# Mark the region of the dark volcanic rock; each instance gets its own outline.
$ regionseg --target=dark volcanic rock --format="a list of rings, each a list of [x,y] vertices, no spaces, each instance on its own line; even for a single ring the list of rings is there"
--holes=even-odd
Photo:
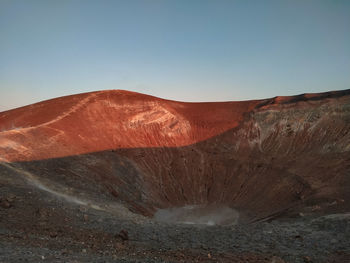
[[[0,206],[3,208],[9,208],[13,206],[11,204],[8,200],[4,199],[0,199]]]
[[[117,237],[122,239],[123,241],[127,241],[129,239],[128,232],[129,231],[127,231],[123,229],[123,230],[120,231],[117,235]]]

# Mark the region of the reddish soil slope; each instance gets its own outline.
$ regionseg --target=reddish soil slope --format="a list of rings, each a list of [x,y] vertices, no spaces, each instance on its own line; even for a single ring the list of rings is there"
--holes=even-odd
[[[0,156],[7,161],[13,161],[34,160],[66,156],[119,148],[182,146],[192,144],[207,139],[237,126],[243,119],[244,114],[251,111],[259,102],[258,101],[211,103],[185,103],[165,100],[154,97],[132,92],[115,90],[117,91],[102,91],[63,97],[38,103],[24,107],[0,113]]]
[[[350,177],[350,90],[316,94],[307,94],[291,97],[279,97],[257,101],[210,103],[185,103],[165,100],[128,91],[103,91],[59,98],[0,113],[0,157],[3,161],[14,162],[43,179],[61,183],[82,191],[108,194],[113,198],[124,202],[131,210],[148,215],[152,214],[156,208],[196,204],[222,203],[238,209],[252,220],[278,216],[286,212],[347,211],[350,207]]]

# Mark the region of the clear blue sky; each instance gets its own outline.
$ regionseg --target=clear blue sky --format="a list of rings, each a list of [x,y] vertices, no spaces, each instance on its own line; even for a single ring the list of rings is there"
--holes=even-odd
[[[0,111],[59,96],[96,90],[111,89],[126,89],[171,99],[186,101],[208,101],[243,100],[350,88],[350,1],[295,0],[257,1],[191,0],[126,0],[120,1],[90,0],[0,0]]]

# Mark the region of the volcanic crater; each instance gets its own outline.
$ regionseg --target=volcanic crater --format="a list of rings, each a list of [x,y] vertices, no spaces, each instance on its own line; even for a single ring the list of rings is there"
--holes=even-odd
[[[11,170],[33,185],[58,197],[80,205],[101,208],[101,204],[117,204],[128,213],[173,222],[182,222],[188,215],[188,209],[199,216],[192,222],[215,224],[246,224],[279,219],[296,217],[302,214],[314,214],[323,215],[348,212],[350,197],[350,90],[237,102],[188,103],[167,100],[123,90],[110,90],[68,96],[54,99],[0,113],[0,158],[2,169]],[[224,217],[212,219],[220,214]],[[202,221],[203,216],[210,218]]]

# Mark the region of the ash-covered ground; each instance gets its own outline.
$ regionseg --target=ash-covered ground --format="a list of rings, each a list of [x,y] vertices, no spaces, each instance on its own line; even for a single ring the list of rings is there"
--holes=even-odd
[[[342,214],[318,215],[314,213],[297,215],[296,217],[249,223],[240,222],[234,225],[203,225],[160,222],[124,211],[97,201],[79,203],[79,199],[71,200],[64,195],[59,196],[40,189],[15,171],[2,166],[0,174],[0,262],[272,262],[350,262],[350,214]]]

